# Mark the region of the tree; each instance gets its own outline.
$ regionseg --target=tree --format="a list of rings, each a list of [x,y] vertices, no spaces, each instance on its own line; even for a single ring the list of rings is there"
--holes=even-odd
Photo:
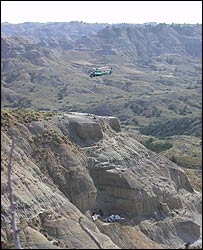
[[[12,140],[11,147],[9,155],[8,167],[8,195],[10,202],[11,221],[11,222],[13,233],[13,237],[16,249],[22,249],[20,244],[20,240],[19,239],[17,226],[16,219],[16,209],[13,195],[12,184],[12,179],[11,172],[12,164],[11,166],[13,153],[14,148],[14,144],[13,129],[12,131]]]

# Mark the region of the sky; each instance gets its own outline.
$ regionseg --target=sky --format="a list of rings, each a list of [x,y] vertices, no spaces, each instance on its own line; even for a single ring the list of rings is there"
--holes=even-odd
[[[88,23],[143,23],[150,22],[165,23],[169,24],[174,23],[184,23],[191,24],[202,23],[202,1],[1,1],[1,22],[17,23],[30,22],[40,22],[44,23],[49,22],[61,22],[80,21]]]

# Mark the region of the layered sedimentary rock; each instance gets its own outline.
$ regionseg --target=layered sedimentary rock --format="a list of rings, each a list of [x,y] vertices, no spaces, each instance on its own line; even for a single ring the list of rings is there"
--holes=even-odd
[[[201,229],[201,194],[193,189],[184,171],[172,162],[147,149],[141,144],[122,132],[117,118],[97,116],[80,113],[69,113],[52,116],[45,119],[31,119],[26,122],[20,122],[15,116],[9,115],[6,125],[3,126],[2,135],[2,241],[8,244],[12,244],[10,227],[9,206],[7,187],[7,164],[11,141],[11,130],[12,126],[15,143],[12,168],[14,197],[16,201],[17,222],[20,229],[19,236],[23,247],[48,248],[85,248],[89,249],[100,248],[125,248],[125,241],[127,248],[163,248],[180,247],[189,240],[191,243],[199,240]],[[118,214],[126,219],[122,222],[108,223],[101,220],[93,222],[90,213],[99,211],[103,213],[103,218],[111,214]],[[142,243],[137,239],[142,237]],[[118,238],[127,240],[118,240]]]

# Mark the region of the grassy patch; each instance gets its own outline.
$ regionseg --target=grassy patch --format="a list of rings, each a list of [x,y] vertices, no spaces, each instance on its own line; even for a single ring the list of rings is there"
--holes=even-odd
[[[198,157],[194,157],[189,155],[172,155],[170,159],[171,160],[178,165],[184,168],[193,169],[201,169],[202,165],[202,158]]]
[[[152,137],[148,139],[143,142],[143,145],[149,149],[158,153],[163,152],[161,151],[165,151],[171,148],[173,145],[172,143],[165,141],[167,142],[153,142],[154,140]]]
[[[202,192],[202,171],[200,170],[188,169],[184,169],[194,189],[200,192]]]

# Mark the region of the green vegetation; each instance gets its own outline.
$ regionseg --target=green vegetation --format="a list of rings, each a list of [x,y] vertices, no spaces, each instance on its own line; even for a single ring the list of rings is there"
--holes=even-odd
[[[165,151],[169,149],[173,146],[172,143],[166,142],[157,142],[153,143],[154,139],[152,137],[147,140],[143,142],[143,145],[147,147],[149,149],[158,153],[163,152],[161,151]]]
[[[202,151],[201,138],[185,135],[180,135],[162,138],[162,139],[155,137],[145,135],[131,131],[131,135],[149,149],[159,153],[175,163],[192,174],[192,170],[196,170],[196,174],[198,174],[197,178],[199,179],[201,178],[202,170]]]
[[[18,122],[24,124],[28,123],[32,121],[36,121],[44,119],[46,119],[57,114],[61,114],[59,112],[49,111],[36,111],[32,109],[28,108],[20,108],[14,109],[8,108],[4,108],[2,109],[1,110],[1,122],[2,128],[9,127],[11,127],[13,123],[14,123]]]
[[[186,168],[184,169],[194,189],[200,192],[202,192],[202,172],[201,170],[187,169]]]
[[[201,117],[190,117],[192,118],[186,117],[188,118],[175,119],[169,120],[161,123],[157,123],[149,125],[140,129],[140,132],[147,135],[151,135],[159,137],[164,137],[176,135],[193,135],[197,137],[201,137],[202,133],[202,121]]]
[[[172,155],[170,159],[172,161],[178,165],[184,168],[193,169],[201,169],[202,165],[202,158],[200,157],[196,157],[189,155]]]
[[[201,169],[201,149],[199,142],[202,135],[202,25],[159,24],[155,25],[112,25],[76,23],[63,23],[47,24],[41,41],[41,35],[44,28],[43,24],[30,24],[29,28],[23,24],[19,26],[1,25],[5,35],[2,39],[2,107],[10,107],[10,112],[7,108],[2,110],[2,128],[8,130],[11,125],[16,122],[27,123],[34,120],[46,119],[58,112],[78,111],[102,115],[116,116],[120,119],[122,130],[134,134],[138,133],[141,142],[148,148],[165,156],[186,169]],[[106,66],[114,68],[112,74],[96,78],[89,78],[89,72],[94,67],[99,67]],[[90,35],[90,31],[94,31],[94,35]],[[29,34],[30,41],[26,39]],[[40,41],[37,45],[34,41]],[[146,40],[151,42],[146,44]]]
[[[202,105],[201,100],[201,70],[202,66],[201,59],[201,25],[164,25],[160,24],[154,25],[110,25],[92,24],[78,23],[77,25],[69,23],[47,25],[40,46],[31,41],[24,40],[29,34],[29,38],[40,41],[43,25],[30,24],[32,31],[23,24],[15,29],[15,37],[11,37],[15,24],[10,30],[8,25],[2,27],[6,35],[3,39],[2,54],[2,107],[21,108],[32,108],[36,110],[91,112],[97,114],[116,116],[120,118],[125,114],[125,119],[121,119],[124,125],[135,125],[141,132],[158,137],[157,132],[151,131],[147,126],[153,127],[155,123],[160,126],[168,120],[172,120],[185,118],[190,119],[201,116]],[[98,66],[107,66],[113,68],[113,73],[99,78],[89,78],[89,71]],[[146,46],[145,41],[149,39],[155,41],[159,40],[159,45],[155,42],[151,43]],[[89,34],[88,26],[97,33],[93,36]],[[170,134],[165,128],[163,133],[174,135],[172,126]],[[177,46],[182,46],[181,55],[177,51]],[[197,130],[185,134],[202,133]],[[81,33],[87,34],[87,38],[81,37]],[[17,50],[20,45],[23,52]],[[67,42],[63,43],[65,34]],[[15,57],[15,52],[21,54]],[[184,43],[181,35],[185,36]],[[162,130],[161,126],[155,130]],[[195,46],[191,43],[196,40]],[[103,108],[107,103],[109,107]],[[17,40],[19,35],[22,40]],[[182,135],[182,131],[176,133]],[[50,41],[50,34],[53,39]],[[138,33],[142,36],[137,37]],[[166,35],[168,39],[164,39]],[[10,49],[12,46],[12,54]]]

